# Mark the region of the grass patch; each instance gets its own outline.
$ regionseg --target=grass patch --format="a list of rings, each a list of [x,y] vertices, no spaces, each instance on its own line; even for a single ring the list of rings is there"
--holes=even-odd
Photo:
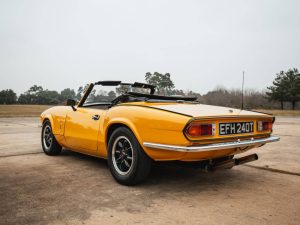
[[[54,106],[46,105],[0,105],[0,118],[7,117],[35,117],[40,116],[41,113],[45,110]],[[259,112],[272,114],[276,116],[300,116],[300,110],[273,110],[258,109],[254,110]]]
[[[54,106],[46,105],[0,105],[0,118],[7,117],[35,117],[40,116],[41,113],[45,110]]]

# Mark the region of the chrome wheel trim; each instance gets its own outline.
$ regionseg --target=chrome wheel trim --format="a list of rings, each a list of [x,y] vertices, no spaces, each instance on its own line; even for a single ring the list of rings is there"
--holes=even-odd
[[[112,147],[112,159],[113,165],[116,171],[121,175],[125,175],[127,174],[131,171],[133,163],[134,163],[133,150],[131,143],[127,137],[123,136],[118,136],[115,140]]]
[[[43,144],[46,151],[47,149],[47,151],[51,149],[52,144],[53,140],[53,136],[51,127],[50,125],[46,125],[43,131]]]

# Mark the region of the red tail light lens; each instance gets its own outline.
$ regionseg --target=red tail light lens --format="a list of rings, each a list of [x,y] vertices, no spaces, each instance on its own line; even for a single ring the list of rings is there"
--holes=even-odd
[[[257,130],[261,132],[262,131],[272,131],[273,123],[270,121],[258,121],[257,124]]]
[[[197,123],[189,125],[186,131],[187,135],[191,136],[192,137],[205,136],[209,136],[213,135],[215,131],[214,124],[202,124]]]

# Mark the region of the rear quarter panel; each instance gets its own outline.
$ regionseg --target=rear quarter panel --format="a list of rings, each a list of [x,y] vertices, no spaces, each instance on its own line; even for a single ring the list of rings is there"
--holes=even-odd
[[[166,144],[184,145],[188,145],[189,141],[185,137],[182,132],[186,124],[191,118],[191,117],[161,110],[146,107],[138,106],[120,105],[112,108],[107,112],[107,116],[103,124],[105,135],[112,124],[120,123],[129,127],[132,131],[138,140],[141,145],[145,142],[150,142]],[[171,154],[165,151],[153,150],[144,147],[145,152],[152,158],[156,160],[162,159],[167,160],[171,160],[179,157],[185,153],[175,152]],[[103,149],[106,149],[106,146],[103,146]],[[106,152],[102,154],[107,154]]]
[[[226,139],[239,138],[241,139],[249,137],[249,134],[229,136],[222,136],[218,135],[219,131],[218,124],[221,122],[244,121],[254,121],[255,132],[250,135],[255,136],[269,136],[271,132],[264,132],[260,133],[256,132],[256,123],[258,119],[271,120],[271,122],[274,118],[268,115],[255,113],[255,116],[250,112],[243,112],[242,115],[237,115],[225,116],[223,115],[207,117],[193,117],[185,115],[162,110],[155,108],[151,108],[143,106],[125,105],[120,105],[112,108],[108,111],[106,119],[104,123],[104,135],[112,124],[119,123],[123,124],[129,127],[133,132],[141,145],[145,142],[149,142],[162,144],[184,146],[222,142]],[[241,153],[235,149],[228,149],[220,151],[211,152],[189,153],[154,149],[143,147],[148,156],[157,161],[164,160],[180,160],[189,161],[214,158],[239,153]],[[212,122],[217,124],[217,131],[215,136],[194,139],[185,136],[183,130],[188,123],[194,120],[204,122]],[[106,149],[105,145],[102,149]],[[105,151],[103,154],[107,154]]]

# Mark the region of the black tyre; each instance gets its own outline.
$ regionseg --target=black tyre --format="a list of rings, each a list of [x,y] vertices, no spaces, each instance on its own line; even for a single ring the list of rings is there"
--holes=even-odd
[[[53,156],[53,155],[57,155],[61,153],[62,148],[58,143],[55,138],[55,137],[52,132],[52,128],[50,122],[50,121],[46,120],[43,124],[41,136],[42,147],[45,154]]]
[[[112,134],[109,140],[108,147],[108,164],[111,172],[116,181],[121,184],[131,186],[140,183],[146,179],[149,174],[151,169],[152,161],[145,153],[137,140],[134,135],[129,129],[124,127],[120,127],[115,130]]]

